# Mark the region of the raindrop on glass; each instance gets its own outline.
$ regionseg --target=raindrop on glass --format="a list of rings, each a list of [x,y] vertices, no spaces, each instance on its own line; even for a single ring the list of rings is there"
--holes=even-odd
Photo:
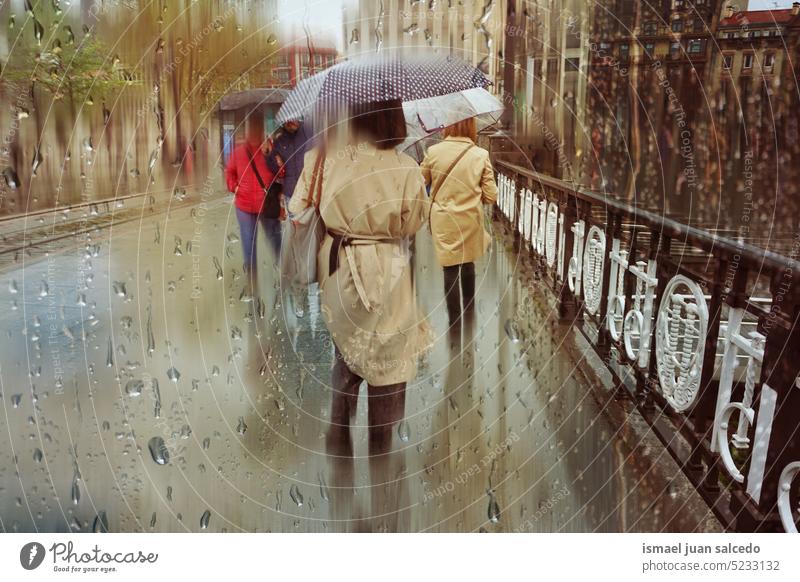
[[[296,484],[293,484],[290,488],[289,494],[293,502],[300,508],[303,504],[304,499],[302,494]]]
[[[154,462],[159,465],[165,465],[169,463],[169,452],[166,444],[163,438],[159,436],[157,436],[150,439],[148,443],[148,447]]]

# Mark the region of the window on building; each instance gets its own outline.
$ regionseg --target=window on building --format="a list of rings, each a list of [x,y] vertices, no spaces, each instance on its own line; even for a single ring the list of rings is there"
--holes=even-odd
[[[753,53],[745,53],[743,59],[743,63],[742,68],[745,69],[751,69],[753,64]]]
[[[705,29],[705,23],[703,19],[701,18],[696,18],[693,22],[693,31],[696,32],[703,32]]]
[[[648,35],[651,36],[656,35],[658,30],[658,26],[657,22],[653,21],[649,21],[644,24],[643,31],[644,35]]]
[[[775,62],[775,54],[773,53],[766,53],[764,56],[764,68],[770,71],[773,67]]]
[[[688,42],[687,53],[695,55],[702,53],[704,48],[704,42],[700,39],[693,39]]]
[[[622,61],[628,61],[630,54],[630,45],[627,43],[621,43],[619,46],[619,59]]]
[[[651,42],[647,42],[649,43],[645,43],[644,48],[645,52],[649,57],[653,57],[655,52],[655,44]]]
[[[733,61],[734,55],[732,54],[725,54],[723,57],[723,68],[727,70],[731,69],[733,65]]]
[[[670,57],[674,59],[678,58],[680,57],[681,47],[680,43],[676,42],[674,42],[670,44]]]
[[[672,21],[671,26],[671,30],[674,32],[682,32],[684,28],[684,24],[682,20],[678,19]]]

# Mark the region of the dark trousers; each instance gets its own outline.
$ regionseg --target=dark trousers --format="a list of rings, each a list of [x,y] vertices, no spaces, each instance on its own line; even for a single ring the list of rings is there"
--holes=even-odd
[[[402,383],[379,386],[368,385],[369,451],[371,455],[387,453],[391,448],[393,426],[402,419],[404,414],[406,383]],[[356,413],[360,386],[364,379],[351,371],[337,348],[332,377],[331,432],[328,437],[343,441],[335,444],[337,449],[346,449],[350,438],[349,430],[350,424]]]
[[[449,319],[451,325],[460,320],[463,313],[471,311],[474,307],[475,293],[475,267],[474,263],[465,263],[463,264],[444,267],[444,280],[445,296]],[[462,298],[463,300],[463,311],[462,308]]]

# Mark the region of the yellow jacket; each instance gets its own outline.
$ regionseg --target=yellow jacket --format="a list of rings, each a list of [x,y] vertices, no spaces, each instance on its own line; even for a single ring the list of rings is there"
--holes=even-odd
[[[490,236],[484,227],[483,204],[491,204],[496,201],[498,192],[488,151],[475,145],[469,138],[449,137],[429,148],[421,166],[423,175],[427,183],[432,185],[431,193],[435,192],[430,211],[430,223],[437,259],[442,267],[474,262],[483,256],[490,244]],[[470,148],[443,182],[445,172],[465,148]],[[435,190],[442,181],[441,187]]]

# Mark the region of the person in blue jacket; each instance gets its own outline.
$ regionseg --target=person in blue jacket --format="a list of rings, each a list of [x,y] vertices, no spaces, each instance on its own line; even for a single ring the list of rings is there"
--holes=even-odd
[[[271,162],[284,170],[283,181],[283,191],[287,207],[303,168],[305,152],[312,148],[313,135],[310,125],[306,122],[295,120],[285,122],[274,139],[274,143],[271,155]]]

